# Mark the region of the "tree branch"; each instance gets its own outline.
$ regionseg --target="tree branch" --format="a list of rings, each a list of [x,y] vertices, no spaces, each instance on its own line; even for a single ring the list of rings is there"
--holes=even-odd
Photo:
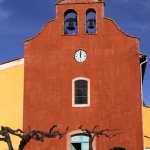
[[[99,131],[95,131],[95,130],[97,127],[96,125],[92,130],[84,129],[82,128],[82,124],[79,128],[82,132],[83,130],[83,133],[81,133],[89,136],[89,150],[93,150],[92,146],[92,142],[93,142],[95,137],[98,136],[96,137],[100,138],[98,137],[102,135],[110,139],[115,136],[119,134],[122,134],[122,132],[113,133],[109,134],[105,133],[106,132],[112,132],[120,130],[121,129],[112,129],[114,130],[104,129]]]
[[[148,136],[143,136],[146,138],[150,139],[150,137]]]
[[[54,124],[52,128],[50,128],[49,133],[51,133],[54,128],[58,126],[55,124],[55,126]]]

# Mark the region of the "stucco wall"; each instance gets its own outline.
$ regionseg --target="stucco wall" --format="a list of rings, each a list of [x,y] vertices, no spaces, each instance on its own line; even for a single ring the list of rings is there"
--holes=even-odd
[[[145,137],[144,138],[144,142],[145,148],[149,148],[150,150],[150,107],[143,107],[143,114],[144,128],[144,136],[147,136]]]
[[[102,137],[96,140],[96,149],[107,149],[116,146],[120,146],[130,150],[143,150],[141,98],[140,85],[140,78],[139,49],[139,42],[138,38],[130,36],[122,32],[112,20],[103,17],[103,4],[99,4],[95,3],[91,4],[77,4],[57,5],[57,15],[56,20],[47,23],[38,35],[30,39],[25,41],[25,68],[24,113],[24,130],[26,130],[29,123],[33,129],[46,130],[47,132],[53,124],[57,124],[62,131],[69,125],[69,132],[72,132],[78,129],[81,124],[82,124],[84,128],[92,129],[95,125],[99,126],[97,130],[106,129],[104,128],[113,129],[118,128],[122,130],[123,134],[117,136],[110,140],[104,137]],[[90,107],[72,107],[72,80],[79,77],[89,78],[90,82]],[[76,10],[79,18],[78,25],[78,35],[63,35],[63,15],[66,10],[72,8]],[[32,150],[34,145],[34,150],[47,150],[51,144],[51,150],[59,149],[60,150],[66,150],[67,145],[66,138],[61,139],[63,140],[48,140],[41,144],[40,142],[32,141],[26,146],[26,150]],[[88,8],[94,8],[97,15],[97,34],[85,34],[85,13]],[[88,57],[84,63],[79,63],[74,60],[74,53],[80,48],[86,50]]]
[[[13,129],[17,129],[18,128],[22,129],[22,127],[23,119],[22,121],[23,115],[23,90],[24,70],[24,59],[20,59],[18,60],[17,60],[0,65],[0,107],[0,126],[7,126]],[[15,150],[17,150],[20,139],[18,137],[12,136],[11,137],[13,146]],[[0,149],[3,150],[8,150],[8,147],[6,142],[0,141]],[[0,138],[2,137],[1,135]]]

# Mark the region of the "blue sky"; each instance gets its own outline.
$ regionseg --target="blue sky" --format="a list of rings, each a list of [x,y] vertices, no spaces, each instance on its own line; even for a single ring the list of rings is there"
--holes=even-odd
[[[30,38],[37,34],[41,29],[46,22],[54,18],[55,18],[55,2],[58,0],[0,0],[0,63],[20,57],[24,56],[23,40]],[[105,0],[105,16],[114,20],[123,31],[129,34],[140,37],[140,52],[146,54],[150,59],[150,0]],[[150,63],[148,62],[145,75],[143,87],[143,94],[146,104],[150,106]]]

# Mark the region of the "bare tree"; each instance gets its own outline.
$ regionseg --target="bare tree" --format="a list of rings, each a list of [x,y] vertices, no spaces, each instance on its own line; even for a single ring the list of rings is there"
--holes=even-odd
[[[43,142],[44,140],[42,136],[40,136],[37,132],[39,131],[35,130],[31,130],[30,126],[28,126],[29,128],[29,132],[27,134],[23,135],[16,135],[19,136],[21,139],[18,150],[23,150],[27,143],[32,139]]]
[[[5,127],[1,126],[0,135],[4,136],[4,138],[0,138],[0,141],[3,141],[7,143],[9,150],[14,150],[12,144],[9,133],[17,136],[22,135],[16,132],[24,133],[22,131],[22,130],[19,129],[15,130],[12,129],[8,127]]]
[[[99,139],[99,136],[103,136],[102,135],[110,139],[118,134],[123,134],[120,132],[116,132],[121,129],[114,129],[112,130],[106,129],[98,131],[96,131],[94,130],[98,127],[96,126],[91,130],[87,129],[83,129],[82,126],[82,125],[78,128],[82,131],[84,132],[82,134],[90,136],[89,137],[89,150],[93,150],[92,143],[93,142],[95,137],[98,137]],[[115,130],[115,134],[114,132]]]
[[[21,137],[22,139],[20,142],[19,149],[17,150],[23,150],[27,143],[32,139],[34,139],[34,140],[43,142],[44,140],[44,138],[56,138],[54,137],[59,136],[59,138],[62,138],[64,134],[66,134],[67,131],[69,127],[67,127],[65,132],[64,133],[60,133],[58,129],[58,131],[51,131],[56,127],[58,126],[56,125],[55,125],[51,128],[50,129],[48,133],[46,132],[41,131],[37,130],[31,130],[30,126],[28,126],[30,131],[26,135],[22,135],[20,136],[19,134],[20,139]]]
[[[63,136],[63,134],[64,136],[69,128],[69,126],[67,127],[64,133],[60,133],[59,130],[59,129],[56,131],[51,131],[56,127],[58,126],[56,125],[55,125],[51,128],[50,129],[48,133],[46,132],[40,131],[36,132],[40,134],[44,137],[51,138],[56,138],[54,137],[59,136],[60,140]]]
[[[146,138],[150,139],[150,137],[148,136],[143,136]]]

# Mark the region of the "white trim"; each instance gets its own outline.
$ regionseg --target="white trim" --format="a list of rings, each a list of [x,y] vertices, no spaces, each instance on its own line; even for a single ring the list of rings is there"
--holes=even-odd
[[[78,78],[74,78],[72,81],[72,107],[89,107],[90,105],[90,79],[83,77],[76,77]],[[75,96],[74,84],[76,80],[86,80],[88,83],[88,91],[87,92],[88,94],[87,97],[88,95],[87,104],[75,104],[75,98],[74,94]]]
[[[24,58],[22,58],[17,60],[16,60],[6,63],[0,65],[0,70],[8,69],[8,68],[17,66],[23,64],[24,64]]]

